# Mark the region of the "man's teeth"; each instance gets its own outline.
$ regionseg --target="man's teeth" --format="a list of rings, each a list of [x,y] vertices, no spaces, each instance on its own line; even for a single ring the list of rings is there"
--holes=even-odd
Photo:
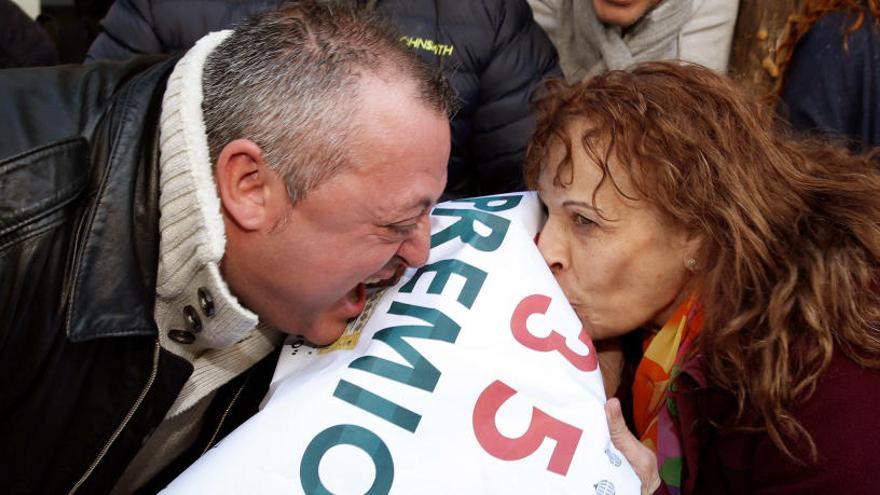
[[[403,270],[398,270],[395,274],[387,278],[373,277],[364,280],[363,284],[368,288],[379,288],[386,287],[390,286],[394,284],[399,280]]]
[[[390,282],[393,282],[394,277],[386,278],[373,277],[366,279],[363,283],[368,287],[375,286],[379,286],[390,285]]]

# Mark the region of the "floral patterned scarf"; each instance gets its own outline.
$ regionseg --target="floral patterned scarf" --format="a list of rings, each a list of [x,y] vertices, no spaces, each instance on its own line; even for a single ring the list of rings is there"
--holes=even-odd
[[[667,387],[674,387],[674,379],[689,347],[700,331],[703,320],[701,306],[693,294],[679,307],[661,330],[646,339],[643,357],[636,370],[632,389],[635,425],[641,441],[657,454],[660,476],[671,495],[680,494],[682,466],[682,450],[673,419],[678,414],[674,400],[667,397]]]

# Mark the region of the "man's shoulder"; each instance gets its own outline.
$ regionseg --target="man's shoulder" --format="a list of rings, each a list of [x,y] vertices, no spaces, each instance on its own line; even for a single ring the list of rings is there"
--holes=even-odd
[[[173,66],[173,62],[142,61],[123,64],[102,64],[7,71],[0,79],[0,125],[4,130],[4,139],[0,141],[0,252],[24,242],[33,244],[45,234],[73,221],[85,205],[79,200],[103,193],[110,169],[119,169],[114,175],[127,174],[142,161],[138,156],[153,139],[159,117],[164,78]]]
[[[117,96],[135,79],[141,79],[141,90],[151,91],[150,84],[144,79],[154,79],[156,83],[173,68],[173,61],[162,62],[164,57],[142,57],[123,63],[103,63],[6,70],[0,78],[0,127],[4,128],[4,138],[0,143],[0,160],[4,161],[16,155],[56,142],[81,137],[88,140],[97,123],[116,100]]]

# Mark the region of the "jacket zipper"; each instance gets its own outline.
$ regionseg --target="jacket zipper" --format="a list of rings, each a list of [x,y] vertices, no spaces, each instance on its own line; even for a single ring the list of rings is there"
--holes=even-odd
[[[73,495],[88,479],[106,455],[112,445],[121,433],[133,416],[145,398],[152,386],[158,373],[158,367],[160,352],[160,346],[157,339],[154,347],[153,366],[151,374],[144,388],[127,414],[84,474],[68,493],[68,495]]]
[[[201,455],[203,455],[213,446],[214,442],[222,427],[229,413],[241,394],[246,385],[248,380],[245,380],[236,393],[229,404],[221,417],[219,422],[212,435],[205,447]]]

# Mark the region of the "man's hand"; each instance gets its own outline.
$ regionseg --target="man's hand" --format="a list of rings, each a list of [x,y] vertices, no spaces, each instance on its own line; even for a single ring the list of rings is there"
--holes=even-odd
[[[641,495],[649,495],[654,493],[660,485],[660,480],[657,461],[655,454],[638,440],[628,429],[622,414],[620,402],[615,397],[606,401],[605,408],[611,440],[616,449],[620,451],[631,465],[641,482]]]

